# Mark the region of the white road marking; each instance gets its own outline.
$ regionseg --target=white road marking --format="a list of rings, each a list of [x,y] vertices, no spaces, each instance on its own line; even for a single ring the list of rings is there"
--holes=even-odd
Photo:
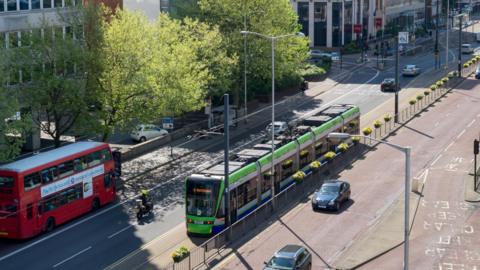
[[[442,156],[442,154],[440,154],[431,164],[432,167]]]
[[[476,120],[474,118],[467,126],[469,129],[471,127]]]
[[[455,138],[459,139],[466,131],[465,129]]]
[[[122,229],[107,237],[109,239],[110,239],[121,233],[126,230],[134,226],[135,225],[130,224],[132,225],[126,226],[126,227]]]
[[[445,149],[444,151],[446,152],[454,143],[453,140]]]
[[[428,175],[429,171],[429,169],[427,169],[426,168],[425,173],[423,180],[423,184],[425,185]]]
[[[64,260],[52,266],[52,268],[55,268],[64,263],[85,252],[92,248],[90,245],[89,247],[79,252]]]

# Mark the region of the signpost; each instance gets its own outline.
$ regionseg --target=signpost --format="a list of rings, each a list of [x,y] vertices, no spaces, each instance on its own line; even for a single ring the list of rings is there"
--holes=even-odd
[[[399,32],[398,37],[398,43],[401,44],[408,44],[409,42],[409,32]]]
[[[174,128],[174,126],[173,117],[164,117],[162,120],[162,124],[164,129],[168,129],[170,130]]]

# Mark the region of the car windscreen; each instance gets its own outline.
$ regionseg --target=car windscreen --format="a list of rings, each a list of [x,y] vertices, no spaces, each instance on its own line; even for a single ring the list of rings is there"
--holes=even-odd
[[[335,185],[322,185],[321,190],[319,190],[323,193],[338,193],[339,190],[339,186]]]

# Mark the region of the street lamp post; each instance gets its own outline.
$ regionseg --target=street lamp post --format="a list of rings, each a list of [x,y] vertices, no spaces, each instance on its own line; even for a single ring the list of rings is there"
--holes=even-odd
[[[274,130],[275,108],[275,46],[276,40],[288,37],[296,36],[300,36],[304,37],[304,33],[295,33],[277,36],[270,36],[250,31],[241,31],[241,34],[246,35],[253,35],[261,37],[267,39],[271,41],[271,47],[272,69],[272,104],[271,127],[271,172],[272,200],[273,208],[275,208],[275,186],[274,163],[274,158],[275,142],[274,144],[275,136]]]
[[[448,69],[449,55],[449,15],[450,10],[449,5],[450,0],[447,0],[447,6],[446,29],[446,50],[445,69]]]
[[[410,221],[409,215],[410,205],[409,207],[410,199],[410,184],[411,152],[411,147],[405,147],[395,144],[381,140],[375,139],[368,137],[370,139],[376,142],[382,143],[403,152],[405,155],[405,201],[404,229],[404,270],[408,270],[409,260],[409,233]],[[330,139],[340,139],[344,140],[352,137],[351,134],[345,133],[329,133],[327,137]],[[367,138],[367,136],[359,135],[354,135],[352,136],[357,136]]]

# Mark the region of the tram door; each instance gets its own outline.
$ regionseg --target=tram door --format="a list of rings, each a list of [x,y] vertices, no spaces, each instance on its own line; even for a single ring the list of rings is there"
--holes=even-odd
[[[230,224],[233,224],[237,219],[237,189],[235,189],[231,191],[230,196]]]

